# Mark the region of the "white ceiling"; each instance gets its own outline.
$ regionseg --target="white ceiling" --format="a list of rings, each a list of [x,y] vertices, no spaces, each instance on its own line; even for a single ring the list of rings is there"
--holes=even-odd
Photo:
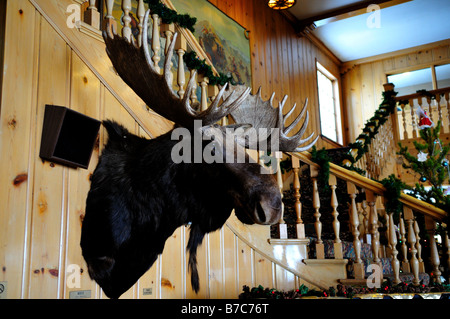
[[[415,0],[382,9],[378,13],[371,12],[332,22],[321,25],[320,21],[316,23],[317,27],[312,33],[324,43],[340,60],[344,62],[417,46],[443,40],[450,38],[450,0]],[[288,10],[299,20],[303,19],[351,4],[357,3],[362,1],[348,0],[298,0],[295,6]],[[380,27],[371,27],[367,22],[374,21],[375,15],[379,13]]]

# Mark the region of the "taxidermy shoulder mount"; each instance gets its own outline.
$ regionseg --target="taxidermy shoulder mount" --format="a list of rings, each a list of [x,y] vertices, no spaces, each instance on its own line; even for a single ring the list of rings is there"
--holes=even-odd
[[[286,129],[285,124],[286,118],[294,112],[295,106],[284,116],[283,111],[286,98],[275,109],[272,105],[273,94],[269,101],[263,101],[259,92],[255,95],[250,94],[250,89],[242,86],[223,87],[207,109],[203,111],[196,111],[189,101],[195,82],[195,75],[191,77],[182,99],[172,91],[171,60],[177,35],[175,34],[168,50],[162,75],[157,72],[151,57],[148,41],[143,41],[142,45],[117,35],[109,25],[103,32],[107,53],[119,75],[150,108],[192,135],[199,134],[210,136],[210,141],[204,141],[201,147],[209,147],[213,155],[223,157],[223,161],[191,161],[173,162],[173,148],[180,142],[172,139],[172,131],[150,140],[133,135],[120,125],[111,121],[102,122],[108,133],[108,139],[91,180],[91,187],[87,197],[85,217],[83,221],[81,239],[82,254],[87,264],[90,277],[98,283],[109,298],[117,298],[131,287],[148,270],[163,251],[166,241],[179,226],[190,224],[190,235],[187,245],[189,256],[188,264],[193,289],[198,292],[200,286],[197,268],[196,252],[205,234],[221,228],[234,210],[238,219],[245,224],[275,224],[280,220],[282,204],[280,192],[274,176],[258,163],[251,163],[246,153],[244,163],[235,160],[237,151],[271,140],[267,145],[278,145],[280,149],[268,149],[272,151],[301,151],[309,149],[317,140],[317,136],[310,144],[300,147],[314,136],[302,139],[308,123],[308,113],[305,106],[298,116]],[[214,124],[229,113],[237,123],[232,127]],[[143,39],[148,39],[149,15],[147,10],[143,23]],[[301,129],[291,136],[287,135],[307,112]],[[250,126],[254,129],[252,135],[259,143],[251,143],[247,133]],[[197,119],[203,121],[200,128],[193,125]],[[236,141],[238,145],[228,145],[225,141]],[[248,129],[236,130],[241,124]],[[265,129],[278,134],[262,133]]]

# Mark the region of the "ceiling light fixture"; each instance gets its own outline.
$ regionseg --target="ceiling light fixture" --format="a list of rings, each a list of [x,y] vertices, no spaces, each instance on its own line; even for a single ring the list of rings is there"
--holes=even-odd
[[[296,0],[269,0],[268,2],[268,6],[273,9],[276,10],[284,10],[289,8],[296,4]]]

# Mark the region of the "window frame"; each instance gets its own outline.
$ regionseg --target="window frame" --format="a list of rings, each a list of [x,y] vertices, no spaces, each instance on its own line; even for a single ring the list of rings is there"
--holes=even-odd
[[[316,60],[316,75],[317,98],[319,109],[319,119],[320,131],[321,137],[333,143],[338,143],[341,147],[344,143],[343,130],[343,117],[341,105],[342,105],[341,101],[340,86],[339,77],[335,75],[323,66],[320,62]],[[327,136],[322,133],[322,117],[319,96],[319,90],[318,71],[331,81],[333,89],[333,98],[335,115],[336,133],[336,140],[332,139],[333,138]]]

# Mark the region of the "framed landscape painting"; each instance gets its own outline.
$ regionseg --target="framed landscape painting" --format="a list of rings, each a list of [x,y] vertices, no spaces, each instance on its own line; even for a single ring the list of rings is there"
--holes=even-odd
[[[246,36],[246,29],[230,18],[212,4],[206,0],[169,0],[173,5],[179,14],[188,14],[193,17],[197,18],[194,35],[212,63],[216,70],[224,74],[228,74],[232,76],[235,82],[251,86],[251,58],[249,41]]]

